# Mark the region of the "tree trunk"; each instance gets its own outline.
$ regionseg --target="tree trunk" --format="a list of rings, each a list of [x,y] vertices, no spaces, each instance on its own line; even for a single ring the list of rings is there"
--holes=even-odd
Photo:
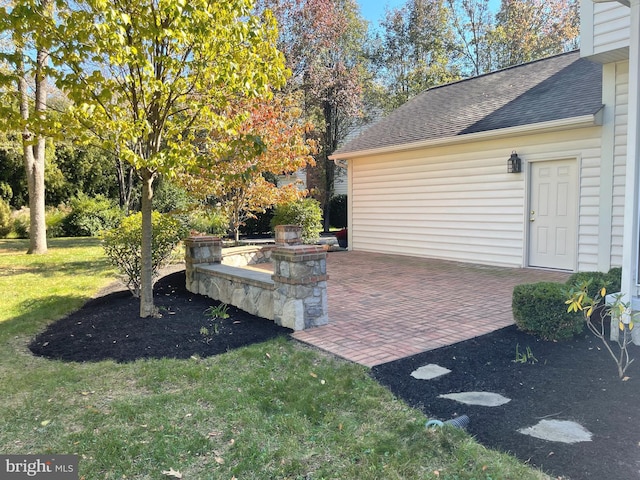
[[[47,252],[45,212],[45,185],[44,180],[45,158],[45,138],[41,135],[37,135],[36,150],[34,155],[33,141],[34,135],[26,125],[21,135],[22,137],[24,162],[28,185],[30,216],[30,242],[27,254],[43,254]],[[46,52],[40,50],[37,55],[36,84],[36,113],[41,119],[46,108],[46,80],[42,73],[43,66],[46,61]],[[21,49],[17,53],[18,60],[17,67],[19,77],[18,88],[20,99],[20,108],[21,118],[26,122],[29,118],[29,106],[28,89],[22,57],[22,53]]]
[[[323,105],[323,113],[326,127],[324,137],[324,143],[322,155],[322,161],[324,169],[324,182],[323,203],[323,229],[325,233],[329,232],[330,226],[330,202],[333,192],[335,176],[335,163],[327,157],[337,149],[338,138],[338,118],[337,107],[330,102],[325,101]]]
[[[127,216],[131,207],[131,197],[133,189],[133,168],[121,160],[117,154],[116,156],[115,164],[116,170],[116,175],[118,183],[119,195],[119,204],[125,213]]]
[[[330,214],[331,200],[333,192],[335,177],[335,163],[331,160],[324,157],[325,167],[324,171],[325,175],[325,186],[323,206],[323,229],[325,233],[329,232],[331,223]]]
[[[140,277],[140,317],[144,318],[157,315],[157,311],[154,304],[153,295],[152,242],[153,237],[152,224],[152,207],[154,174],[146,168],[141,171],[142,187],[142,200],[141,204],[142,222],[141,265]]]

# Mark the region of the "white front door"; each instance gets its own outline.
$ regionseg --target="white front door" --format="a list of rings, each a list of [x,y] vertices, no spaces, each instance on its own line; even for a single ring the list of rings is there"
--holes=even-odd
[[[577,191],[576,160],[563,160],[559,161],[531,162],[531,177],[529,220],[529,266],[536,267],[551,268],[574,271],[575,267],[575,261],[577,221]]]

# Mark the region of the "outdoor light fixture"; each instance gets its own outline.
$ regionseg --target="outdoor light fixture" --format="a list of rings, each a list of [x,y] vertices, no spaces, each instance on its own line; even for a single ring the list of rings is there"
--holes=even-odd
[[[521,159],[520,159],[515,151],[513,151],[509,159],[508,160],[508,173],[521,173]]]

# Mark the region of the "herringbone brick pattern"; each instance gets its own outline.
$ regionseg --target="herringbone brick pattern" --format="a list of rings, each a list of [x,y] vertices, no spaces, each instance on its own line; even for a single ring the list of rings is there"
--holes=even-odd
[[[329,325],[293,333],[294,338],[349,360],[368,366],[376,365],[479,336],[512,324],[511,300],[513,287],[518,284],[542,281],[566,281],[568,274],[562,272],[494,267],[437,260],[362,252],[333,252],[328,254],[327,267],[329,278],[328,285]]]

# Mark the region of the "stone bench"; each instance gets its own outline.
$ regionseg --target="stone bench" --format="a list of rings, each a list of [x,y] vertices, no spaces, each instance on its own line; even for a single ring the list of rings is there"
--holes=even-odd
[[[186,288],[191,291],[237,307],[252,314],[272,320],[279,325],[296,330],[301,330],[328,323],[326,257],[326,251],[320,246],[281,244],[271,251],[271,258],[274,268],[273,274],[222,264],[222,241],[216,237],[191,237],[185,240]]]
[[[222,264],[207,264],[196,267],[196,273],[197,281],[187,286],[187,290],[213,298],[223,303],[233,305],[251,314],[272,320],[274,320],[273,302],[273,292],[276,287],[271,274]]]

